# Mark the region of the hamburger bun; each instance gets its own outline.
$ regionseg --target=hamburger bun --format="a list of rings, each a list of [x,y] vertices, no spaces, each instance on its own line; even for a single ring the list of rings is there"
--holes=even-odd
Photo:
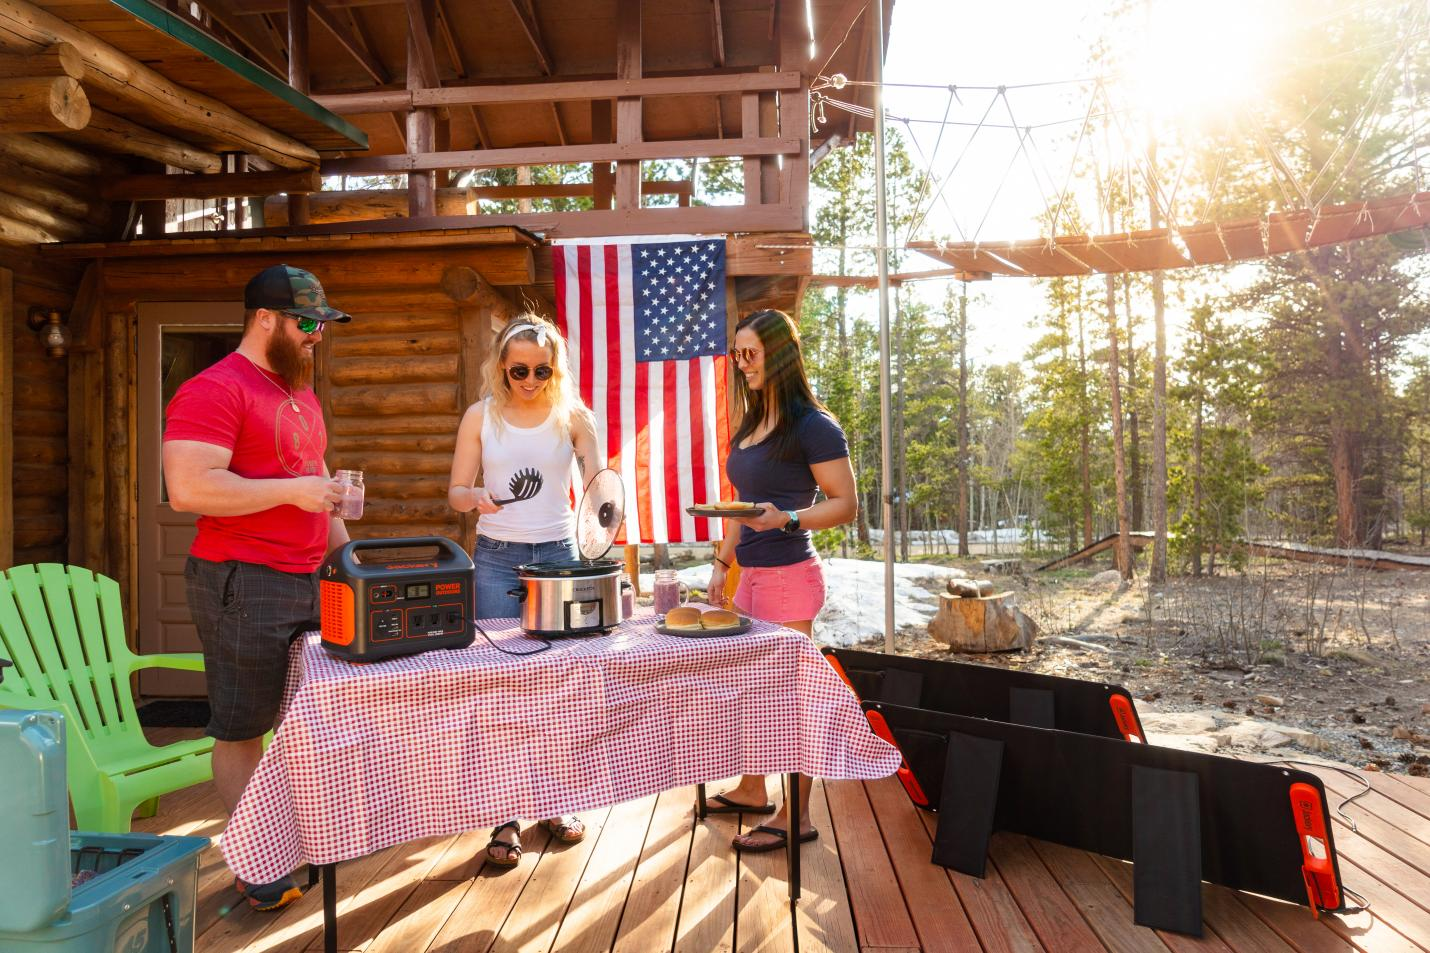
[[[740,622],[739,616],[735,613],[728,610],[716,608],[702,612],[700,616],[700,624],[705,629],[716,629],[736,627]]]
[[[692,606],[679,606],[666,613],[664,623],[666,628],[678,630],[697,630],[702,628],[700,610]]]

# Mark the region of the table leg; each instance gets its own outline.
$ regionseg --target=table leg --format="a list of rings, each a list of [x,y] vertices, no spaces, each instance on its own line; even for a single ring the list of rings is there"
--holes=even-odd
[[[703,821],[707,818],[706,805],[706,793],[705,784],[701,783],[696,785],[696,818]]]
[[[796,772],[788,775],[787,793],[786,798],[788,825],[787,833],[789,896],[792,909],[801,895],[800,873],[800,828],[801,824],[800,809],[800,774]]]
[[[336,880],[336,863],[322,864],[324,937],[324,953],[337,953]]]

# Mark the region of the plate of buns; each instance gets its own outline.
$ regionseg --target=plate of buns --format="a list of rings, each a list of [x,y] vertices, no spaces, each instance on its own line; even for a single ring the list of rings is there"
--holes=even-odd
[[[760,513],[760,507],[755,503],[737,500],[732,500],[709,504],[689,506],[686,511],[692,516],[710,518],[754,517]]]
[[[712,637],[736,635],[749,631],[753,624],[753,619],[728,610],[716,608],[701,609],[697,606],[686,605],[676,607],[657,620],[656,631],[670,635],[685,637]]]

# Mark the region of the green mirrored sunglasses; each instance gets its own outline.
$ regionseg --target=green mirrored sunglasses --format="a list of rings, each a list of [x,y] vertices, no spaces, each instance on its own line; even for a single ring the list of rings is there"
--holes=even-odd
[[[322,323],[318,319],[306,316],[302,316],[288,312],[283,312],[288,316],[296,320],[299,331],[305,334],[311,334],[317,331],[320,327]]]

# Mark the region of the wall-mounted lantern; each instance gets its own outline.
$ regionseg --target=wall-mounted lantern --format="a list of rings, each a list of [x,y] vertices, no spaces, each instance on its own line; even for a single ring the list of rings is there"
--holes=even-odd
[[[64,317],[60,311],[41,307],[33,307],[27,317],[28,326],[40,334],[48,355],[53,358],[62,358],[66,355],[71,339],[70,333],[64,322]]]

